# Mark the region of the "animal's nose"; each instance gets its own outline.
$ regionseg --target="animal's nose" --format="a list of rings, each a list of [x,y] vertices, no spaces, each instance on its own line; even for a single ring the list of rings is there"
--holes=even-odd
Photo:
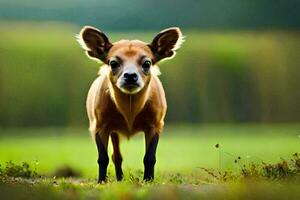
[[[124,79],[127,84],[132,84],[136,83],[138,79],[138,75],[135,73],[124,73]]]

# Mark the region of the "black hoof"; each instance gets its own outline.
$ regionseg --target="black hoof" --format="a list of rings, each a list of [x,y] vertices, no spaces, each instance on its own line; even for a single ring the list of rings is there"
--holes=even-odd
[[[98,184],[106,184],[107,182],[107,180],[106,179],[102,180],[104,179],[98,179]]]
[[[116,177],[117,181],[122,181],[123,179],[123,175],[119,176]]]

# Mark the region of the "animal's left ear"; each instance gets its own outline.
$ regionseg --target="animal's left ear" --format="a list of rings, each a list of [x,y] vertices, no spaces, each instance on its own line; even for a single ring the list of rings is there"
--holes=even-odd
[[[155,37],[149,46],[151,49],[153,53],[155,61],[156,62],[166,58],[172,58],[175,54],[177,49],[179,49],[184,40],[180,29],[177,27],[171,27],[173,28],[169,28],[162,31],[156,36]]]

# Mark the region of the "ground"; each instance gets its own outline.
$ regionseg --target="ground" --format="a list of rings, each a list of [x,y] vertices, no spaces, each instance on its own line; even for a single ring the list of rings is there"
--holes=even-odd
[[[109,180],[107,184],[101,185],[96,184],[97,170],[97,153],[95,145],[87,130],[83,129],[52,128],[44,129],[2,129],[0,139],[0,163],[4,169],[7,161],[11,161],[17,165],[27,161],[31,169],[36,171],[38,176],[27,178],[4,177],[0,180],[0,193],[10,199],[93,199],[97,198],[110,199],[124,199],[159,198],[180,199],[184,198],[219,199],[300,199],[300,180],[254,179],[234,179],[225,181],[215,177],[203,170],[212,168],[216,171],[229,171],[233,173],[238,173],[244,165],[249,165],[253,163],[274,163],[284,159],[288,160],[295,153],[300,151],[299,145],[300,125],[294,124],[261,125],[249,124],[237,125],[219,124],[197,125],[180,125],[168,126],[161,137],[157,154],[156,177],[155,182],[145,184],[142,180],[144,145],[142,133],[129,140],[123,138],[121,148],[124,159],[125,180],[119,183],[115,181],[112,161],[109,165]],[[64,169],[71,169],[76,177],[70,178],[60,178],[60,172]]]

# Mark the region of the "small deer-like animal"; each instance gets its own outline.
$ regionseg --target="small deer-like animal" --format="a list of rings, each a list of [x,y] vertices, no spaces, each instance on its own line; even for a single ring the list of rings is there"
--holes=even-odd
[[[99,176],[97,181],[100,183],[105,182],[107,178],[107,168],[109,161],[107,150],[109,137],[110,137],[113,145],[113,152],[112,159],[115,165],[116,177],[118,181],[123,179],[122,166],[122,157],[119,146],[119,133],[129,138],[137,132],[144,132],[145,136],[145,140],[146,152],[143,160],[144,164],[144,180],[147,181],[154,179],[154,166],[156,162],[156,150],[160,134],[163,129],[167,106],[164,91],[161,83],[158,77],[159,73],[159,68],[155,65],[161,60],[173,57],[183,41],[182,33],[178,27],[166,29],[161,32],[155,37],[151,43],[147,43],[137,40],[122,40],[112,43],[104,33],[93,27],[85,26],[77,37],[78,41],[86,53],[89,58],[104,62],[99,71],[99,75],[92,84],[88,93],[87,102],[87,111],[90,125],[89,129],[96,142],[98,153]]]

